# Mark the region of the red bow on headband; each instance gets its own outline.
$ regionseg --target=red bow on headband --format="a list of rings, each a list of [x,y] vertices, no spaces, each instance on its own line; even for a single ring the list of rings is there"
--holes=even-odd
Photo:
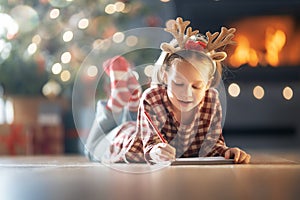
[[[198,41],[188,40],[185,45],[185,49],[191,50],[202,51],[203,51],[206,46],[206,43],[202,42],[203,41]]]

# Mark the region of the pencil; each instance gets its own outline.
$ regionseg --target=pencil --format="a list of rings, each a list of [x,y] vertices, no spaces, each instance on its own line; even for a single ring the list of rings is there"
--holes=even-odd
[[[167,143],[167,142],[157,128],[153,123],[153,122],[150,117],[148,113],[145,111],[144,112],[144,113],[149,123],[155,131],[158,136],[163,143]]]

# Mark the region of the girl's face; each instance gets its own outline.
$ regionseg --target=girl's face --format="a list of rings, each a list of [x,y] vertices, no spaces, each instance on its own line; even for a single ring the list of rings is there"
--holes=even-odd
[[[199,105],[205,95],[206,90],[210,87],[210,81],[208,77],[209,72],[204,70],[200,71],[196,68],[190,63],[185,61],[178,60],[173,62],[169,69],[165,74],[165,78],[167,82],[167,93],[170,101],[175,108],[182,112],[186,112],[190,111],[198,105]],[[201,62],[203,69],[210,69],[211,66],[204,66]],[[193,62],[194,64],[198,63]]]

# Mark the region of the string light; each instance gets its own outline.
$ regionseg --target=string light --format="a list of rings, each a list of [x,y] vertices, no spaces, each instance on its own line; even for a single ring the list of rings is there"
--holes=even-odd
[[[116,32],[113,36],[112,38],[115,43],[119,43],[123,42],[125,37],[124,33],[120,32]]]
[[[0,37],[3,36],[10,40],[11,39],[19,32],[19,26],[17,22],[10,16],[4,13],[0,13],[0,22],[1,20],[0,27]]]
[[[61,73],[62,69],[62,65],[60,63],[56,63],[52,66],[51,70],[53,74],[57,74]]]
[[[127,4],[123,10],[121,12],[125,14],[130,13],[132,9],[132,6],[129,4]]]
[[[122,12],[125,8],[125,4],[122,2],[116,2],[115,4],[115,8],[116,12]]]
[[[6,40],[0,39],[0,61],[2,60],[6,60],[10,55],[12,48],[12,44],[9,42],[4,41]]]
[[[98,39],[94,41],[92,46],[93,46],[94,49],[101,50],[99,49],[105,50],[109,49],[111,45],[111,40],[106,40]]]
[[[11,99],[7,99],[5,105],[5,113],[6,123],[11,124],[13,123],[15,115],[14,117],[14,115],[15,111],[14,113],[14,107],[13,103]]]
[[[125,4],[125,3],[119,1],[114,4],[108,4],[105,8],[105,12],[108,14],[114,14],[116,12],[124,12],[126,7]]]
[[[78,28],[81,29],[86,29],[89,25],[89,20],[85,18],[81,19],[78,23]]]
[[[71,31],[66,31],[63,35],[63,40],[64,42],[68,42],[72,40],[73,38],[73,32]]]
[[[265,91],[264,93],[264,88],[258,85],[254,87],[253,92],[254,97],[260,100],[261,99],[264,97]]]
[[[32,39],[32,43],[39,44],[41,43],[41,39],[40,35],[36,34],[38,35],[35,35]]]
[[[116,9],[114,4],[108,4],[105,8],[105,12],[108,14],[112,14],[116,12]]]
[[[55,18],[59,17],[60,13],[60,10],[56,8],[54,9],[52,9],[49,14],[49,17],[52,19],[57,19]]]
[[[293,92],[292,88],[291,88],[287,86],[283,89],[283,90],[282,94],[285,99],[287,100],[291,100],[293,97]]]
[[[144,74],[148,77],[152,77],[153,71],[154,66],[152,65],[147,65],[144,70]]]
[[[70,62],[72,57],[70,52],[64,52],[61,56],[61,62],[65,64]]]
[[[15,52],[20,53],[20,59],[24,59],[31,60],[41,67],[46,67],[45,72],[49,77],[40,77],[46,80],[52,77],[59,83],[75,79],[75,72],[79,69],[78,65],[82,63],[84,59],[93,57],[88,52],[91,48],[91,37],[85,37],[92,34],[96,38],[104,38],[98,40],[93,43],[93,47],[99,48],[99,53],[106,52],[107,49],[113,48],[121,43],[121,48],[134,47],[141,42],[140,38],[134,35],[128,36],[121,32],[117,32],[121,26],[131,22],[128,19],[119,21],[111,21],[108,14],[104,12],[104,9],[112,14],[114,13],[116,18],[126,17],[125,12],[132,11],[129,16],[135,17],[140,15],[145,7],[150,10],[153,5],[144,2],[137,4],[131,2],[120,0],[116,0],[112,2],[106,1],[100,12],[98,12],[96,7],[92,7],[92,2],[84,5],[72,0],[41,0],[42,4],[48,5],[46,9],[40,10],[39,6],[34,4],[27,6],[19,6],[13,5],[6,7],[5,5],[0,7],[4,11],[9,12],[9,15],[0,12],[0,16],[6,16],[13,15],[12,20],[8,20],[4,17],[0,17],[0,34],[0,63],[9,56],[8,49],[17,48],[17,51],[13,51],[11,56],[16,56]],[[86,76],[94,77],[100,74],[100,67],[90,65],[86,72]],[[86,8],[91,8],[94,13],[99,15],[94,15],[90,13],[86,13]],[[24,33],[29,33],[29,41],[24,40]],[[8,38],[16,39],[11,47]],[[147,17],[156,17],[156,14],[146,13]],[[159,8],[162,3],[158,1],[155,6],[155,9]],[[148,24],[148,21],[144,21],[140,19],[142,23]],[[8,42],[9,47],[6,47],[4,42]],[[169,2],[169,0],[161,0],[164,2]],[[113,34],[114,38],[104,39],[111,37]],[[41,86],[38,93],[41,93]],[[87,29],[83,31],[79,29]],[[71,2],[75,3],[72,6]],[[169,15],[169,12],[165,14]]]
[[[69,81],[71,77],[71,73],[67,70],[66,70],[62,71],[62,72],[60,76],[60,77],[63,82],[65,82]]]
[[[58,96],[61,91],[61,86],[56,82],[52,80],[48,81],[44,86],[43,85],[42,92],[44,95],[45,96],[49,98]]]
[[[34,43],[32,43],[28,46],[27,51],[29,55],[33,55],[37,50],[37,45]]]
[[[92,65],[93,66],[89,66],[87,70],[87,74],[89,77],[93,77],[92,78],[97,76],[98,72],[98,68],[96,66]]]
[[[127,46],[132,47],[136,45],[137,45],[138,41],[138,38],[135,36],[129,36],[125,39],[127,40],[125,41]]]
[[[240,88],[238,84],[234,83],[233,83],[229,85],[228,89],[228,93],[233,97],[238,97],[240,93]]]

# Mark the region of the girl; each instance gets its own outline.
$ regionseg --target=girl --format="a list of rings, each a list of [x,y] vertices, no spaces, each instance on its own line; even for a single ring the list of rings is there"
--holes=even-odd
[[[230,29],[222,28],[221,34],[217,33],[211,35],[208,31],[207,35],[208,39],[197,35],[198,31],[193,31],[189,28],[184,32],[189,23],[188,21],[183,21],[180,17],[176,21],[168,21],[166,31],[170,32],[175,38],[171,43],[164,43],[161,45],[162,53],[156,64],[156,68],[152,81],[152,86],[143,92],[138,109],[136,122],[131,120],[125,119],[127,122],[123,123],[115,129],[113,136],[111,130],[116,127],[116,123],[102,132],[106,135],[109,131],[113,141],[105,146],[101,142],[95,142],[95,139],[90,139],[94,134],[90,134],[87,145],[90,154],[94,155],[94,159],[105,159],[111,162],[146,162],[151,164],[174,160],[178,157],[219,156],[223,156],[226,158],[234,158],[235,163],[250,163],[250,155],[238,148],[228,148],[225,144],[222,132],[221,122],[222,120],[222,112],[217,90],[213,88],[218,73],[216,69],[220,62],[226,58],[226,52],[216,52],[215,50],[230,43],[235,29]],[[102,106],[100,111],[105,113],[105,119],[102,118],[96,122],[100,128],[108,124],[106,120],[114,118],[113,116],[120,116],[119,114],[115,114],[113,110]],[[100,150],[106,149],[105,156],[95,150],[101,146]],[[162,134],[163,138],[160,138],[157,130]],[[146,117],[149,116],[150,120]]]

